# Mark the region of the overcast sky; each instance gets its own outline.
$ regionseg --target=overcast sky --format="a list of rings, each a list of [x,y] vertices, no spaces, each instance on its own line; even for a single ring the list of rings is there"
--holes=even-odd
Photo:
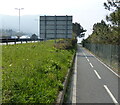
[[[108,11],[104,9],[103,3],[108,1],[106,0],[0,0],[0,14],[13,15],[17,15],[18,17],[18,11],[13,8],[24,8],[24,10],[21,10],[21,15],[35,15],[39,14],[46,15],[72,15],[73,17],[73,22],[79,22],[84,28],[88,30],[86,34],[86,36],[92,32],[92,28],[93,24],[99,22],[103,19],[105,20],[105,17],[108,13]]]

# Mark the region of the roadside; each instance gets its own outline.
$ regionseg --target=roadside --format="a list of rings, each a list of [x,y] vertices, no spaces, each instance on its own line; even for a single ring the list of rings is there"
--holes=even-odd
[[[72,103],[73,89],[73,71],[74,73],[73,69],[70,73],[70,77],[68,82],[67,89],[65,95],[63,104],[68,104]]]

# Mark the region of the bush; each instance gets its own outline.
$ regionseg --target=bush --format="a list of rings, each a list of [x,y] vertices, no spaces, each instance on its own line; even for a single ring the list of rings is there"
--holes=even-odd
[[[76,46],[77,40],[75,39],[61,39],[63,40],[58,40],[60,41],[56,42],[54,46],[56,47],[54,48],[65,50],[70,49],[74,49]]]

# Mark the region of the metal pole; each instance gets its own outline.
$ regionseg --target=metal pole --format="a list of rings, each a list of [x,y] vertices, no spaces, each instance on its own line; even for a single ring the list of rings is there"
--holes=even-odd
[[[45,18],[45,41],[47,39],[46,34],[46,15]]]
[[[19,33],[20,31],[20,7],[19,9]]]
[[[39,17],[36,19],[34,20],[37,21],[37,32],[39,38],[40,36],[40,31],[39,33],[40,29],[40,17]]]
[[[14,8],[19,11],[19,33],[20,31],[20,10],[23,10],[25,8]]]
[[[41,19],[39,15],[39,36],[41,39]]]
[[[56,44],[57,34],[57,18],[55,14],[55,28],[54,26],[55,30],[55,42]]]
[[[66,14],[66,40],[68,37],[68,16]]]

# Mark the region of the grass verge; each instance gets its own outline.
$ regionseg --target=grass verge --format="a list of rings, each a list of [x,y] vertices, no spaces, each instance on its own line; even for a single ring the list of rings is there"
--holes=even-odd
[[[73,54],[75,53],[75,49],[74,48],[68,49],[60,49],[56,47],[55,46],[54,41],[45,41],[47,42],[32,43],[13,45],[3,46],[2,49],[2,98],[2,102],[5,103],[54,103],[58,95],[59,91],[63,89],[63,82],[68,69],[70,66]]]

